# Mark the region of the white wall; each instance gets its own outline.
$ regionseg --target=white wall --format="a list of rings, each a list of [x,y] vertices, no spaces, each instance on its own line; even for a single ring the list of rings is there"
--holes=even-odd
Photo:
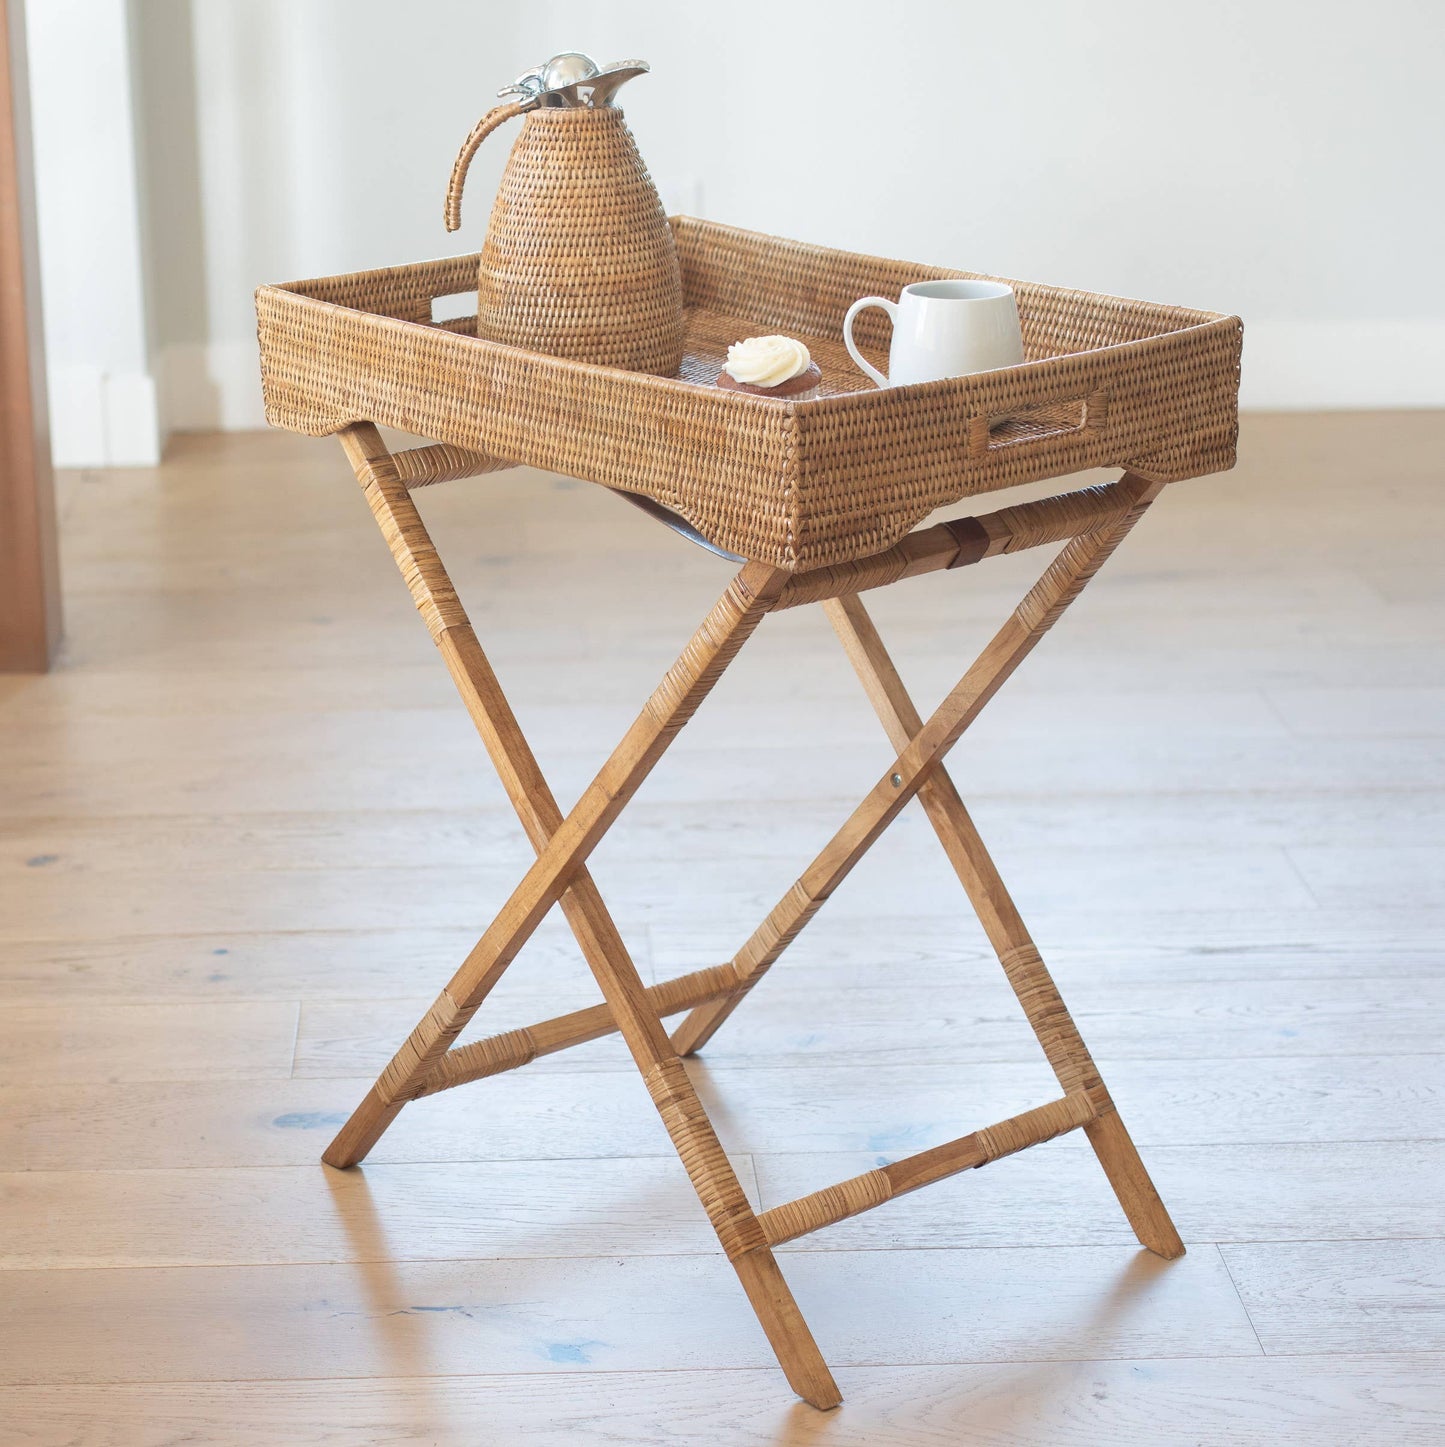
[[[527,56],[567,44],[649,58],[658,74],[634,84],[628,115],[655,175],[698,175],[709,217],[849,248],[1238,313],[1246,320],[1243,400],[1254,407],[1445,406],[1445,5],[1438,0],[1380,0],[1366,8],[1339,0],[1221,0],[1183,5],[1152,0],[833,1],[824,5],[752,0],[683,8],[640,0],[552,0],[525,6],[521,37]]]
[[[250,291],[256,284],[477,248],[508,143],[502,131],[485,146],[473,169],[464,231],[446,236],[440,205],[454,149],[503,81],[556,50],[576,45],[605,59],[642,54],[655,69],[625,92],[627,114],[666,200],[714,218],[842,246],[1237,312],[1246,318],[1245,403],[1259,407],[1445,406],[1445,203],[1438,177],[1445,148],[1445,7],[1430,0],[1379,0],[1365,12],[1336,0],[1223,0],[1185,7],[1138,0],[783,4],[770,0],[684,6],[669,0],[238,0],[135,0],[152,311],[169,418],[178,426],[261,424]],[[40,0],[103,9],[119,0]]]
[[[160,441],[151,339],[143,275],[142,205],[132,104],[131,51],[126,0],[28,0],[26,8],[36,169],[37,206],[53,449],[57,466],[146,464],[159,460]]]
[[[177,427],[262,426],[252,291],[261,282],[319,275],[468,249],[478,244],[475,231],[449,239],[441,225],[442,198],[453,154],[500,81],[515,74],[514,46],[501,42],[507,7],[480,0],[425,0],[405,7],[392,0],[139,0],[152,211],[164,258],[161,272],[182,278],[164,299],[159,324],[173,422]],[[495,188],[506,147],[480,162],[478,193]]]

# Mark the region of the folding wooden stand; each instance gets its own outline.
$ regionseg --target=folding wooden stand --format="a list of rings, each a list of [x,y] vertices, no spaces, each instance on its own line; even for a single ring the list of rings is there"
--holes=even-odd
[[[347,426],[340,437],[379,525],[538,856],[509,900],[324,1154],[339,1169],[359,1163],[409,1100],[500,1072],[615,1031],[622,1034],[719,1239],[795,1392],[820,1409],[838,1404],[841,1396],[778,1267],[772,1248],[919,1187],[1082,1127],[1142,1245],[1166,1259],[1184,1250],[1082,1040],[942,764],[943,757],[1145,511],[1163,485],[1128,473],[1114,483],[917,530],[886,551],[860,561],[793,574],[757,562],[743,565],[571,812],[563,816],[502,692],[409,494],[409,487],[482,472],[497,464],[456,447],[438,444],[392,455],[369,422]],[[1037,1108],[759,1214],[750,1207],[681,1060],[707,1042],[910,799],[918,795],[1058,1079],[1062,1094]],[[763,617],[772,610],[822,602],[898,755],[893,763],[730,962],[645,987],[586,867],[587,858]],[[857,594],[918,574],[972,564],[994,555],[1060,541],[1066,545],[930,718],[921,719]],[[554,903],[560,903],[606,1003],[459,1047],[453,1042]],[[690,1010],[670,1040],[661,1018]]]

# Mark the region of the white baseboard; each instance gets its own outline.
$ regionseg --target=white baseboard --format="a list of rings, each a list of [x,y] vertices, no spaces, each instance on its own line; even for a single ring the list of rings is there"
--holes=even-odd
[[[163,348],[160,358],[162,409],[169,431],[241,431],[266,427],[261,389],[259,357],[254,339],[245,343],[173,344]]]
[[[146,373],[114,374],[84,365],[55,367],[48,375],[52,455],[55,466],[63,468],[122,466],[154,466],[160,459],[163,441],[155,379]]]
[[[1445,408],[1445,319],[1389,322],[1251,322],[1246,318],[1240,402],[1243,408],[1262,410],[1311,410]]]

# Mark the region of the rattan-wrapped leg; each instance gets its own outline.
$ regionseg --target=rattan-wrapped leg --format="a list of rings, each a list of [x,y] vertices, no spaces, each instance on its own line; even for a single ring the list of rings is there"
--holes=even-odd
[[[566,822],[459,602],[400,473],[375,428],[364,424],[347,429],[341,438],[381,529],[532,844],[546,858],[559,834],[587,808],[614,818],[769,607],[787,579],[768,568],[745,568],[679,658],[616,753]],[[832,1407],[840,1400],[838,1390],[777,1265],[769,1245],[616,927],[583,861],[588,844],[579,843],[553,867],[562,909],[720,1240],[793,1389],[816,1407]],[[518,902],[523,886],[363,1101],[324,1156],[332,1166],[353,1165],[363,1157],[407,1101],[423,1093],[456,1038],[522,941],[538,904]]]
[[[940,766],[918,792],[920,801],[996,953],[1049,1062],[1065,1092],[1085,1092],[1099,1114],[1083,1127],[1141,1244],[1167,1259],[1183,1255],[1184,1247],[1110,1099],[1095,1064],[1017,910],[946,769]],[[901,749],[922,725],[918,713],[861,600],[855,594],[823,605],[893,745]]]
[[[763,565],[747,565],[719,600],[569,816],[564,821],[483,654],[433,544],[376,428],[367,423],[346,428],[340,438],[417,606],[461,692],[540,857],[325,1154],[328,1164],[345,1167],[361,1160],[408,1099],[420,1094],[430,1073],[554,903],[568,894],[566,909],[591,964],[626,960],[626,951],[585,869],[585,860],[764,615],[787,577]]]
[[[674,1047],[683,1055],[699,1050],[768,970],[936,768],[960,736],[1098,570],[1164,484],[1128,478],[1133,504],[1106,527],[1069,542],[930,718],[908,739],[890,768],[732,960],[740,981],[737,991],[692,1011],[673,1034]]]

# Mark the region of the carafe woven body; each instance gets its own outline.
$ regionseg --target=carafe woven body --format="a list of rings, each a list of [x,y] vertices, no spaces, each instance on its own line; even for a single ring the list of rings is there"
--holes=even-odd
[[[681,276],[672,234],[659,198],[620,110],[608,106],[539,109],[527,115],[502,177],[481,256],[478,290],[478,336],[585,362],[665,375],[677,373],[682,357],[683,322]],[[519,109],[504,105],[482,120],[459,157],[448,202],[448,226],[459,217],[460,190],[466,167],[482,138]]]

